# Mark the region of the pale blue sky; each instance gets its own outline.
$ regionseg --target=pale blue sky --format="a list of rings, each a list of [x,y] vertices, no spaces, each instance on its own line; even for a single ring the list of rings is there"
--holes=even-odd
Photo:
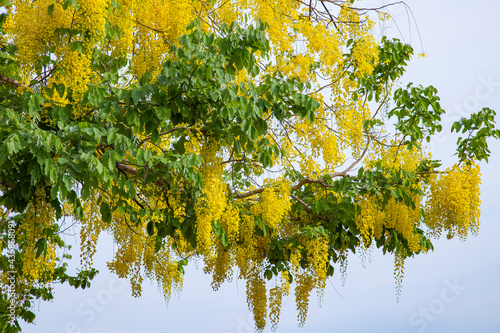
[[[441,240],[434,242],[435,252],[407,260],[402,297],[396,304],[393,274],[393,258],[374,251],[372,262],[363,268],[358,257],[350,256],[346,285],[342,287],[339,274],[335,275],[327,286],[322,307],[312,298],[305,328],[298,329],[293,295],[289,296],[283,307],[278,332],[385,332],[405,333],[422,332],[500,332],[500,247],[497,239],[500,234],[500,227],[497,216],[500,209],[499,188],[500,142],[491,142],[491,163],[482,165],[482,213],[480,234],[466,242]],[[144,333],[196,332],[211,333],[235,333],[252,332],[246,301],[244,281],[228,283],[215,293],[210,286],[210,279],[192,265],[188,269],[183,289],[179,298],[173,297],[167,308],[155,285],[145,283],[143,297],[136,299],[131,297],[128,283],[122,284],[106,270],[105,265],[113,250],[109,242],[103,241],[105,246],[96,261],[101,272],[95,280],[91,289],[83,291],[65,287],[56,288],[55,302],[42,304],[37,314],[37,326],[25,325],[24,333],[54,333],[64,332],[97,333],[133,332]],[[443,1],[415,0],[407,2],[415,16],[408,18],[405,8],[391,10],[397,26],[392,20],[386,27],[386,34],[393,37],[403,37],[414,46],[417,53],[424,52],[429,56],[411,62],[403,81],[436,86],[447,114],[444,118],[445,129],[461,116],[488,106],[500,112],[500,19],[500,1]],[[456,137],[444,134],[435,139],[433,146],[434,157],[451,162]],[[381,5],[382,1],[365,1],[367,7]]]

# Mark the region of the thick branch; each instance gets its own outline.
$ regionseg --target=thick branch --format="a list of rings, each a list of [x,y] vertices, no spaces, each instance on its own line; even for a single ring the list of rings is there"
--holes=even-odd
[[[13,79],[6,76],[0,75],[0,83],[7,85],[10,85],[16,87],[22,87],[27,88],[29,87]]]
[[[125,172],[131,174],[135,176],[137,173],[137,169],[124,163],[118,162],[116,162],[116,166],[120,171]]]
[[[4,224],[7,220],[8,217],[12,211],[12,209],[8,209],[4,214],[3,213],[0,220],[0,224]]]

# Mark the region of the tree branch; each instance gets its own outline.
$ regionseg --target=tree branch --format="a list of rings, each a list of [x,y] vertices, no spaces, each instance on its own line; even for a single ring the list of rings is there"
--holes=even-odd
[[[344,172],[345,173],[349,172],[352,168],[362,160],[366,153],[369,147],[370,139],[370,137],[368,137],[367,143],[365,148],[362,154],[352,165],[347,168]]]
[[[290,194],[291,197],[303,206],[304,206],[307,212],[312,214],[316,216],[318,218],[325,221],[329,221],[328,220],[326,217],[318,215],[314,213],[313,212],[311,208],[302,200],[296,196],[292,194]]]
[[[0,222],[0,224],[4,224],[7,220],[8,217],[12,211],[12,209],[8,209],[4,214],[2,214]]]
[[[137,173],[137,169],[124,163],[118,162],[117,160],[116,165],[117,169],[123,172],[131,174],[135,176]]]
[[[10,86],[18,87],[29,88],[29,87],[13,79],[6,76],[0,75],[0,83],[7,85],[12,85]]]
[[[355,161],[345,170],[341,172],[337,172],[329,175],[330,178],[343,177],[351,177],[355,178],[355,176],[351,176],[347,173],[363,159],[369,147],[369,137],[368,141],[364,150],[360,157]],[[331,185],[325,183],[325,180],[321,178],[317,179],[303,178],[295,185],[291,187],[291,191],[295,191],[299,189],[303,186],[307,184],[320,184],[325,187],[331,187]],[[234,197],[241,199],[255,195],[263,192],[267,188],[261,188],[253,190],[242,193],[233,193]]]

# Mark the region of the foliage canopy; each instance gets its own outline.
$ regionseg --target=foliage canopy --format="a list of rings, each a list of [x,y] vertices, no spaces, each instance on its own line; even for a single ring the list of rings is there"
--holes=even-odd
[[[367,9],[357,8],[352,1],[321,1],[307,4],[296,0],[169,1],[101,0],[2,0],[0,47],[0,197],[2,216],[0,326],[4,331],[18,331],[17,318],[33,322],[32,301],[52,299],[52,284],[57,281],[86,289],[97,272],[91,265],[99,234],[109,232],[118,246],[108,268],[119,276],[130,280],[134,296],[139,296],[144,277],[157,281],[166,298],[182,287],[184,268],[190,258],[202,261],[215,289],[234,276],[246,281],[248,307],[253,311],[258,331],[264,329],[268,317],[274,328],[278,322],[282,299],[294,286],[299,323],[304,323],[312,289],[321,293],[336,264],[344,272],[348,254],[376,247],[395,256],[395,275],[399,294],[405,259],[432,249],[431,238],[441,236],[465,238],[479,229],[479,161],[488,159],[487,137],[500,137],[494,126],[494,111],[487,108],[454,124],[452,130],[466,134],[457,141],[457,164],[444,169],[425,149],[425,142],[442,129],[439,123],[443,114],[436,88],[410,84],[401,88],[398,82],[414,50],[396,39],[375,40]],[[76,276],[68,276],[63,236],[68,221],[68,216],[80,226],[81,268]],[[388,19],[381,8],[374,8],[382,21]],[[17,327],[9,325],[11,307]]]

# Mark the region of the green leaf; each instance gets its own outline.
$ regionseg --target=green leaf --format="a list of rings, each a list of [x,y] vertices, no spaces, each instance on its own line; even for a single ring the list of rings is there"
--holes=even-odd
[[[221,240],[224,247],[227,247],[229,244],[229,240],[228,235],[224,232],[222,232],[222,235]]]
[[[154,234],[154,223],[153,221],[149,221],[147,225],[147,232],[149,236],[153,236]]]
[[[112,0],[110,3],[112,7],[113,8],[117,9],[121,9],[121,7],[119,3],[114,0]]]
[[[141,95],[142,95],[140,90],[135,89],[133,90],[132,91],[132,99],[135,106],[139,105],[141,97]]]
[[[52,4],[48,6],[47,11],[48,15],[52,16],[54,8],[54,4]]]
[[[109,205],[106,201],[102,200],[100,206],[100,211],[102,218],[104,222],[110,222],[111,220],[112,215],[111,214]]]
[[[63,96],[65,91],[65,85],[61,83],[59,84],[55,84],[55,87],[59,95],[59,96]]]
[[[68,7],[71,6],[77,10],[77,12],[79,8],[78,1],[76,0],[64,0],[62,4],[63,9],[66,10],[67,10]]]
[[[89,197],[90,193],[90,184],[87,182],[83,182],[82,184],[81,195],[83,200],[85,200]]]
[[[46,251],[47,247],[47,243],[45,238],[41,238],[36,242],[35,247],[37,251],[36,254],[36,258],[40,257],[40,255]]]
[[[70,50],[73,52],[85,53],[84,51],[84,47],[82,42],[78,41],[75,41],[70,44]]]

